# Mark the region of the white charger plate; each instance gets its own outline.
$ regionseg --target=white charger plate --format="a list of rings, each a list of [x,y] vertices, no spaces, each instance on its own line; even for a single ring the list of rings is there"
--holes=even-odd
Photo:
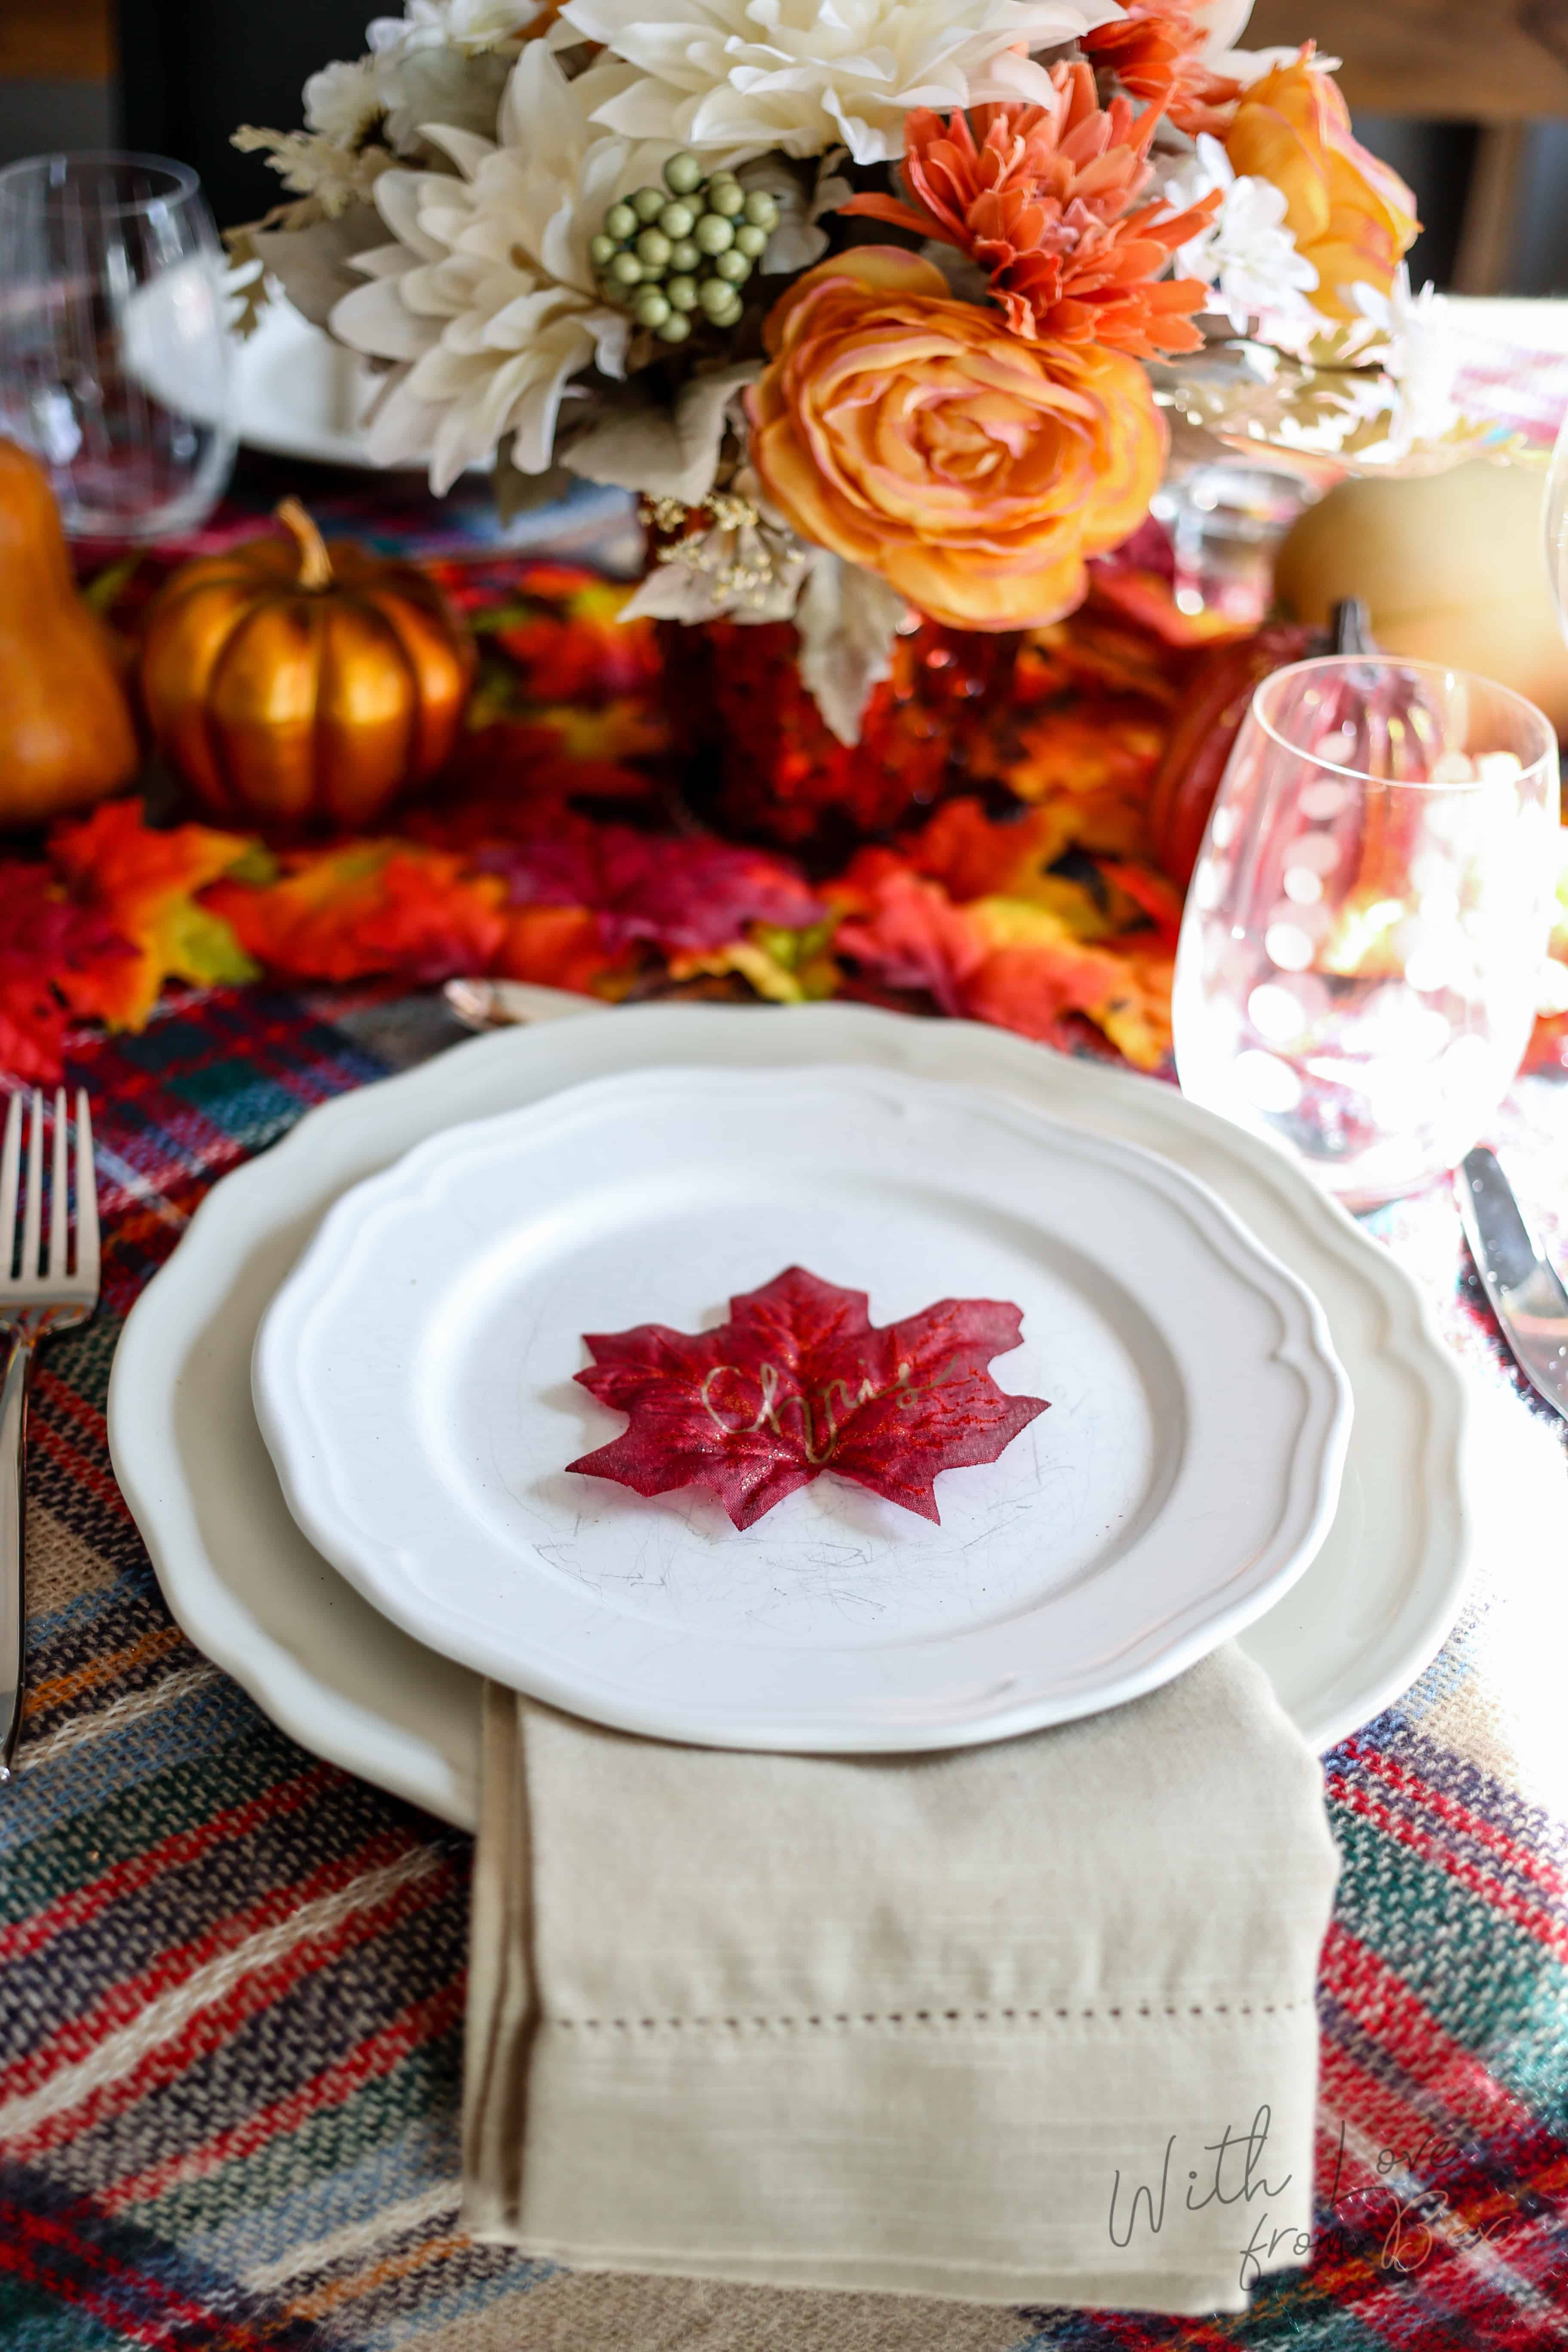
[[[789,1073],[659,1068],[571,1087],[542,1104],[438,1135],[338,1202],[265,1318],[252,1369],[257,1412],[296,1520],[363,1596],[428,1647],[569,1711],[642,1734],[709,1745],[825,1751],[925,1749],[1012,1736],[1121,1702],[1167,1679],[1259,1615],[1304,1569],[1332,1520],[1350,1423],[1350,1393],[1311,1295],[1183,1171],[1121,1142],[1084,1134],[981,1090],[874,1068]],[[741,1531],[700,1488],[647,1497],[565,1466],[626,1426],[574,1381],[589,1357],[583,1336],[650,1322],[694,1332],[791,1264],[870,1297],[873,1321],[890,1324],[946,1297],[1007,1299],[1023,1308],[1023,1341],[994,1367],[1000,1386],[1051,1403],[993,1463],[942,1473],[935,1525],[847,1480],[822,1475]]]
[[[283,1730],[317,1753],[465,1828],[477,1822],[480,1678],[416,1643],[364,1601],[309,1543],[289,1513],[249,1403],[251,1351],[262,1315],[327,1211],[351,1186],[446,1127],[532,1102],[584,1079],[661,1062],[785,1068],[847,1060],[985,1085],[1086,1129],[1151,1148],[1195,1174],[1307,1283],[1323,1307],[1356,1403],[1341,1505],[1327,1541],[1297,1585],[1239,1637],[1310,1743],[1325,1749],[1399,1696],[1435,1654],[1458,1608],[1470,1542],[1471,1496],[1506,1503],[1482,1454],[1500,1434],[1467,1415],[1465,1386],[1411,1279],[1283,1154],[1156,1084],[965,1022],[919,1021],[843,1004],[767,1010],[687,1004],[606,1010],[584,998],[530,991],[529,1013],[580,1016],[496,1033],[310,1111],[279,1145],[215,1186],[179,1247],[134,1307],[116,1355],[108,1411],[113,1464],[174,1615],[194,1642],[242,1684]]]

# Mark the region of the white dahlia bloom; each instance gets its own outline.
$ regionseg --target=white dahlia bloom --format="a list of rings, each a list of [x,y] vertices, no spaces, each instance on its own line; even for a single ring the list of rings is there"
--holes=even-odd
[[[841,142],[859,164],[901,157],[905,113],[915,105],[947,110],[978,103],[1050,100],[1049,78],[1027,53],[1053,47],[1122,13],[1117,0],[565,0],[555,38],[576,37],[605,45],[606,51],[581,78],[596,122],[633,139],[656,140],[700,151],[726,150],[733,160],[773,149],[800,159]]]
[[[1263,315],[1314,330],[1324,324],[1306,298],[1319,282],[1317,268],[1300,252],[1286,220],[1286,195],[1274,183],[1253,175],[1237,175],[1218,140],[1200,133],[1194,154],[1165,180],[1163,191],[1173,206],[1184,210],[1215,187],[1222,191],[1221,204],[1200,234],[1174,254],[1174,275],[1195,278],[1214,289],[1213,309],[1225,311],[1237,332],[1245,332],[1251,319]]]
[[[380,17],[370,23],[366,37],[371,50],[379,56],[395,58],[428,48],[447,47],[472,55],[520,46],[532,25],[544,12],[543,0],[408,0],[402,17]]]
[[[399,363],[377,405],[367,439],[373,461],[385,465],[427,457],[432,488],[442,494],[470,463],[490,457],[503,436],[513,435],[512,461],[524,473],[540,473],[550,464],[559,408],[573,376],[593,363],[612,376],[623,373],[629,319],[599,299],[586,247],[607,206],[647,173],[650,159],[619,140],[594,132],[569,83],[542,41],[524,48],[500,103],[498,144],[464,131],[426,124],[424,135],[451,156],[458,173],[387,171],[375,182],[374,199],[396,242],[358,256],[354,265],[372,280],[339,300],[329,321],[333,334],[354,349]]]

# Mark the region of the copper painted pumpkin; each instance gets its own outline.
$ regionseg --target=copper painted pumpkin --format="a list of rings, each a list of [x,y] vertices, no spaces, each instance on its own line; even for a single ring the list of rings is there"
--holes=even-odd
[[[1309,657],[1331,654],[1371,654],[1376,651],[1364,603],[1347,596],[1334,604],[1327,631],[1286,620],[1271,620],[1247,637],[1208,646],[1197,656],[1152,791],[1148,821],[1155,858],[1169,877],[1184,889],[1190,881],[1226,764],[1258,684],[1275,670]]]
[[[1310,629],[1292,624],[1269,623],[1247,638],[1206,646],[1195,657],[1182,703],[1152,787],[1148,824],[1156,858],[1171,878],[1184,888],[1190,879],[1224,771],[1258,685],[1272,671],[1325,648]]]
[[[373,824],[401,792],[430,776],[450,752],[459,729],[474,665],[472,640],[437,588],[422,572],[348,544],[329,551],[303,507],[289,499],[277,510],[290,537],[260,536],[222,555],[193,561],[170,577],[148,611],[140,677],[148,717],[162,750],[207,809],[218,816],[284,830],[359,829]]]

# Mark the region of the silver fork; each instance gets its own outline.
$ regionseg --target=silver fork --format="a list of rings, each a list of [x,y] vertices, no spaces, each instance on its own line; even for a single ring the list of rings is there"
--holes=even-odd
[[[75,1251],[68,1264],[68,1125],[66,1092],[59,1088],[54,1101],[50,1221],[46,1252],[42,1239],[45,1110],[41,1092],[33,1091],[24,1182],[22,1095],[12,1094],[0,1151],[0,1780],[9,1780],[21,1722],[26,1656],[26,1484],[28,1384],[37,1342],[89,1318],[97,1306],[100,1284],[100,1242],[89,1107],[85,1090],[77,1095]]]

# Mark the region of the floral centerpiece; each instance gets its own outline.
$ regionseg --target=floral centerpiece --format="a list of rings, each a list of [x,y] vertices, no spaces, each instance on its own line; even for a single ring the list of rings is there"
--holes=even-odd
[[[1247,53],[1243,0],[409,0],[406,15],[373,23],[363,58],[327,66],[307,84],[302,131],[238,132],[280,173],[290,200],[237,239],[340,339],[385,371],[366,431],[373,460],[426,463],[437,493],[476,461],[492,461],[503,499],[557,495],[567,475],[639,492],[655,556],[627,614],[743,630],[794,628],[801,680],[841,744],[858,740],[871,691],[894,670],[900,639],[923,627],[994,635],[1049,625],[1080,604],[1094,563],[1139,530],[1166,465],[1173,411],[1183,427],[1382,463],[1408,457],[1412,436],[1399,378],[1422,339],[1401,266],[1418,226],[1409,190],[1354,140],[1342,93],[1314,50]],[[1463,436],[1429,395],[1421,417],[1426,441]]]

